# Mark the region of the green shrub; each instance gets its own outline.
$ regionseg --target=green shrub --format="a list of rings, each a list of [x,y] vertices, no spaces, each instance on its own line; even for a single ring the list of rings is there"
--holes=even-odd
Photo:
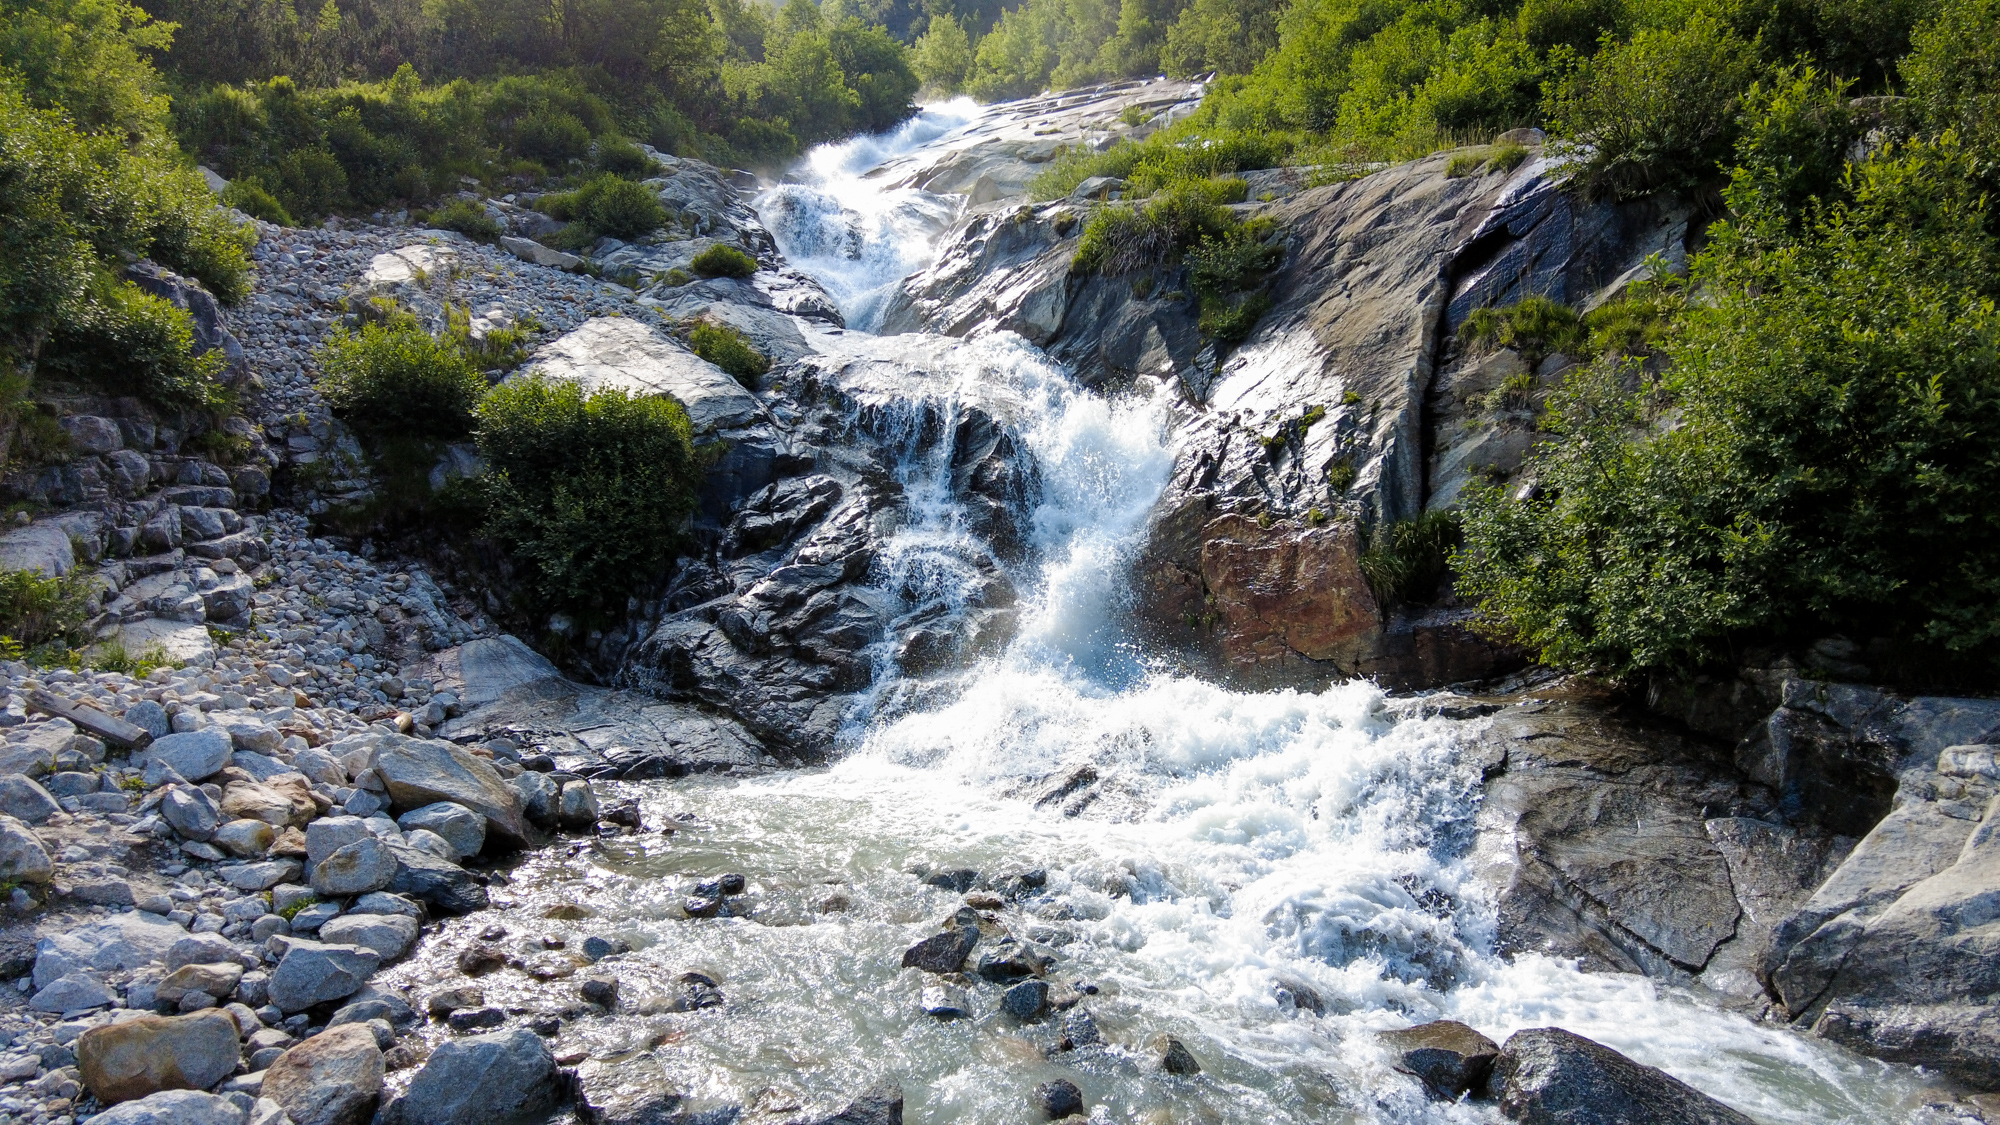
[[[621,608],[630,591],[669,565],[680,543],[686,518],[695,510],[703,470],[692,445],[692,428],[682,407],[667,396],[631,397],[616,389],[588,394],[576,383],[529,378],[504,383],[489,394],[479,407],[477,441],[488,464],[488,530],[532,569],[534,589],[547,605],[584,609]]]
[[[1755,76],[1752,48],[1715,17],[1698,13],[1674,28],[1641,30],[1628,44],[1607,46],[1553,88],[1546,111],[1560,133],[1589,147],[1582,152],[1576,182],[1593,196],[1626,199],[1661,190],[1692,190],[1716,183],[1735,142],[1740,101]]]
[[[544,197],[539,206],[553,217],[577,223],[593,237],[634,238],[666,226],[671,217],[654,193],[642,185],[605,172],[572,191]]]
[[[57,641],[79,643],[94,608],[96,581],[78,572],[58,577],[45,576],[36,570],[0,570],[0,635],[30,647]]]
[[[1555,663],[1631,674],[1652,669],[1691,670],[1731,658],[1747,645],[1800,642],[1837,632],[1915,647],[1964,680],[1989,683],[2000,662],[2000,465],[1992,456],[1992,435],[2000,430],[2000,319],[1994,301],[2000,256],[1976,162],[1949,138],[1892,149],[1848,174],[1848,198],[1813,205],[1796,223],[1742,219],[1717,224],[1694,273],[1703,301],[1687,307],[1664,350],[1673,363],[1658,383],[1608,360],[1577,371],[1552,401],[1544,426],[1554,437],[1528,465],[1538,491],[1518,501],[1494,489],[1468,498],[1461,588],[1498,627]],[[1728,199],[1739,216],[1768,215],[1757,179],[1738,179]]]
[[[734,246],[719,243],[710,246],[694,256],[688,266],[693,273],[704,278],[726,277],[737,278],[749,278],[757,269],[756,261],[748,254]]]
[[[106,274],[93,281],[89,298],[56,323],[43,352],[39,367],[46,374],[66,376],[112,394],[134,394],[170,410],[214,410],[226,404],[229,396],[216,380],[227,362],[219,349],[198,356],[192,354],[193,330],[188,314],[171,303]]]
[[[274,192],[287,210],[310,224],[348,205],[348,178],[345,170],[334,154],[323,148],[310,148],[289,153],[278,160],[273,169],[275,180]]]
[[[433,338],[410,320],[363,324],[358,331],[337,329],[315,353],[322,371],[315,385],[337,415],[359,430],[381,436],[403,436],[451,441],[471,431],[475,408],[486,390],[486,381],[455,342]]]
[[[621,137],[608,136],[601,139],[598,143],[594,162],[601,171],[630,179],[642,179],[654,174],[657,169],[655,162],[637,145]]]
[[[1270,305],[1270,298],[1260,291],[1270,273],[1283,258],[1284,246],[1278,227],[1271,220],[1261,218],[1232,228],[1219,235],[1207,235],[1185,252],[1190,288],[1197,294],[1199,312],[1199,328],[1203,335],[1227,347],[1246,338]]]
[[[1487,163],[1486,151],[1482,149],[1455,153],[1448,159],[1443,171],[1445,178],[1460,178],[1478,171]]]
[[[1452,555],[1459,545],[1461,533],[1459,515],[1448,511],[1431,511],[1410,519],[1375,528],[1360,561],[1361,569],[1379,603],[1387,605],[1429,602],[1449,572]]]
[[[282,226],[297,226],[296,221],[276,198],[254,177],[230,181],[222,195],[223,203],[256,219]]]
[[[590,130],[572,114],[554,110],[542,110],[529,115],[516,124],[514,134],[514,149],[523,156],[548,164],[560,164],[588,156],[591,140]]]
[[[769,371],[771,361],[752,346],[740,332],[726,324],[704,320],[693,325],[690,335],[691,349],[699,356],[720,368],[747,386],[754,386],[757,379]]]
[[[1206,238],[1228,234],[1239,225],[1239,219],[1222,204],[1242,200],[1248,187],[1241,179],[1194,181],[1176,184],[1139,205],[1116,205],[1097,208],[1086,225],[1071,265],[1073,273],[1113,276],[1149,267],[1178,264],[1184,251]]]
[[[500,223],[476,202],[462,199],[455,199],[427,213],[423,221],[430,227],[458,232],[476,240],[490,243],[496,240],[504,233]]]

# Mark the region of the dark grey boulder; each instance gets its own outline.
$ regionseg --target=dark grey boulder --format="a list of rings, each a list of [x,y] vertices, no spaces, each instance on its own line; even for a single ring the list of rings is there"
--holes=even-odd
[[[447,914],[463,914],[485,909],[489,902],[486,889],[471,872],[437,856],[417,848],[399,845],[388,845],[396,861],[396,870],[385,889],[422,901],[435,911]]]
[[[1200,1064],[1184,1044],[1176,1038],[1169,1036],[1164,1038],[1160,1062],[1161,1068],[1165,1073],[1178,1076],[1190,1076],[1201,1072]]]
[[[872,1089],[857,1098],[837,1114],[815,1120],[811,1125],[903,1125],[903,1095],[899,1086],[883,1085]]]
[[[525,1027],[445,1042],[438,1046],[405,1093],[383,1112],[384,1125],[487,1125],[491,1122],[545,1112],[561,1100],[567,1084],[561,1081],[555,1062],[541,1038]]]
[[[901,966],[934,973],[958,972],[978,941],[977,929],[954,927],[924,940],[906,950],[902,958]]]
[[[1433,1096],[1452,1101],[1466,1091],[1483,1087],[1500,1049],[1493,1041],[1465,1024],[1448,1020],[1439,1020],[1404,1029],[1381,1032],[1378,1037],[1392,1051],[1397,1069],[1421,1079]]]
[[[1557,1027],[1521,1030],[1510,1037],[1493,1065],[1487,1088],[1507,1118],[1530,1125],[1752,1125],[1751,1119],[1659,1070],[1642,1065],[1605,1046]]]
[[[1082,1093],[1075,1084],[1064,1078],[1035,1086],[1033,1093],[1034,1104],[1051,1120],[1059,1119],[1081,1112],[1083,1107]]]
[[[1002,995],[1001,1009],[1016,1020],[1029,1021],[1037,1018],[1047,1009],[1049,1001],[1049,984],[1040,980],[1027,980],[1009,987]]]

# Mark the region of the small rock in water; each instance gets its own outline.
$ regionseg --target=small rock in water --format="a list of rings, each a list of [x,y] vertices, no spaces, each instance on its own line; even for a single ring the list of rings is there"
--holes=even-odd
[[[631,945],[621,938],[610,938],[593,935],[585,939],[581,946],[581,952],[588,958],[593,961],[616,955],[631,952]]]
[[[1030,980],[1009,987],[1002,996],[1001,1007],[1004,1012],[1018,1020],[1025,1022],[1037,1018],[1046,1010],[1048,1003],[1049,986],[1046,981]]]
[[[1440,1020],[1398,1030],[1379,1032],[1378,1037],[1394,1055],[1396,1069],[1420,1078],[1434,1097],[1454,1101],[1461,1093],[1483,1086],[1500,1049],[1493,1041],[1465,1024],[1456,1021]]]
[[[431,995],[426,1002],[427,1011],[435,1019],[447,1018],[454,1011],[483,1005],[485,1000],[482,989],[467,986],[449,989]]]
[[[494,924],[484,928],[479,935],[481,940],[491,942],[500,940],[506,937],[509,932],[505,926]]]
[[[579,987],[579,993],[585,1001],[608,1009],[616,1007],[618,1001],[619,987],[616,978],[602,977],[586,978]]]
[[[718,914],[723,904],[720,896],[711,897],[693,896],[684,901],[683,907],[688,917],[701,918],[711,918]]]
[[[1047,961],[1032,949],[1019,943],[1000,945],[980,960],[978,971],[981,976],[995,983],[1037,975],[1046,967]]]
[[[926,885],[947,889],[962,894],[972,889],[978,879],[978,872],[971,868],[933,871],[924,876],[922,882]]]
[[[724,1000],[716,981],[704,974],[693,972],[688,972],[680,975],[676,982],[681,986],[684,1010],[696,1010],[723,1006]]]
[[[883,1084],[858,1097],[837,1114],[813,1121],[811,1125],[901,1125],[903,1112],[903,1096],[900,1087]]]
[[[1081,1112],[1083,1104],[1082,1092],[1075,1084],[1065,1079],[1057,1080],[1036,1086],[1033,1093],[1033,1101],[1051,1121]]]
[[[1176,1038],[1169,1036],[1163,1038],[1158,1045],[1161,1052],[1161,1068],[1165,1073],[1182,1076],[1187,1076],[1201,1073],[1201,1066],[1184,1044]]]
[[[1325,1016],[1326,1004],[1318,991],[1302,982],[1281,978],[1275,982],[1276,999],[1281,1010],[1302,1010],[1309,1011],[1318,1016]]]
[[[969,1018],[972,1014],[969,999],[963,990],[945,986],[930,986],[923,990],[922,1005],[926,1013],[936,1018],[947,1019]]]
[[[447,1024],[453,1031],[462,1032],[480,1030],[498,1027],[505,1023],[505,1012],[498,1007],[466,1008],[451,1012],[447,1018]]]
[[[476,977],[490,973],[505,966],[505,957],[497,950],[483,946],[475,946],[459,952],[456,962],[459,971],[465,975]]]
[[[904,952],[901,962],[902,966],[934,973],[951,973],[959,970],[979,939],[977,929],[955,928],[923,940]]]
[[[991,894],[972,894],[965,896],[964,900],[967,906],[974,909],[991,911],[1000,910],[1006,905],[1004,900]]]
[[[718,881],[721,894],[742,894],[747,888],[747,879],[745,875],[738,873],[723,874]]]
[[[552,1038],[559,1034],[562,1026],[562,1021],[560,1017],[552,1015],[534,1017],[528,1023],[528,1028],[543,1038]]]
[[[1101,1032],[1089,1011],[1076,1011],[1066,1017],[1063,1024],[1064,1036],[1062,1046],[1066,1051],[1104,1044]]]

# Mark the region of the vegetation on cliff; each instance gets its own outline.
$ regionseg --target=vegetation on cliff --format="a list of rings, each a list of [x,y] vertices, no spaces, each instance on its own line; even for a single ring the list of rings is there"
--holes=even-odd
[[[1545,442],[1524,473],[1535,485],[1519,500],[1491,490],[1468,504],[1462,586],[1497,624],[1553,662],[1626,672],[1694,668],[1731,658],[1750,645],[1797,642],[1837,632],[1873,645],[1875,663],[1911,677],[1987,683],[2000,662],[2000,462],[1992,454],[2000,420],[2000,214],[1994,203],[2000,152],[1993,114],[2000,91],[2000,3],[1956,0],[1914,32],[1914,51],[1898,64],[1908,100],[1856,107],[1848,83],[1802,67],[1768,75],[1747,92],[1722,219],[1692,269],[1693,299],[1636,350],[1656,350],[1660,361],[1645,366],[1616,351],[1579,370],[1550,404]]]

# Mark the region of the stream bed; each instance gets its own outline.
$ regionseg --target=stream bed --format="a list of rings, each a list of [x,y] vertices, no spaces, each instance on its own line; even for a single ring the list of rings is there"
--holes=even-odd
[[[1468,854],[1483,776],[1465,732],[1363,682],[1313,692],[1234,692],[1158,668],[1121,628],[1126,571],[1173,463],[1168,389],[1143,382],[1110,399],[1086,391],[1018,336],[873,338],[864,332],[900,279],[928,263],[929,241],[961,212],[962,198],[877,186],[867,173],[977,122],[979,108],[952,102],[891,134],[818,151],[757,206],[793,265],[823,282],[850,321],[824,350],[896,362],[857,366],[845,391],[878,433],[910,432],[894,474],[911,513],[874,564],[882,594],[950,629],[998,572],[1018,599],[1013,638],[963,671],[906,679],[887,650],[847,725],[841,759],[816,770],[609,784],[607,796],[638,799],[646,831],[550,848],[521,862],[486,914],[448,921],[416,957],[383,973],[384,984],[478,983],[493,1003],[562,1020],[551,1045],[606,1087],[679,1092],[692,1121],[793,1121],[825,1115],[881,1081],[902,1087],[906,1121],[931,1125],[1037,1120],[1032,1087],[1060,1077],[1076,1083],[1094,1123],[1498,1122],[1490,1103],[1437,1103],[1390,1065],[1373,1032],[1447,1017],[1500,1040],[1520,1028],[1559,1025],[1664,1069],[1768,1125],[1926,1121],[1927,1080],[1636,976],[1587,973],[1544,956],[1497,957],[1494,908]],[[1056,958],[1046,975],[1075,1006],[1024,1023],[1000,1011],[1001,985],[902,968],[902,953],[971,903],[988,937],[1031,942]],[[972,410],[1005,428],[1021,462],[1017,546],[1001,547],[956,497],[950,461],[920,435],[960,424]],[[475,943],[499,948],[516,966],[463,982],[451,960]],[[1200,1064],[1198,1075],[1161,1072],[1163,1036],[1177,1038]],[[616,980],[615,1015],[579,1003],[580,981]],[[745,881],[707,918],[701,884],[729,874]],[[630,948],[592,963],[579,955],[592,937]],[[1103,1042],[1077,1044],[1085,1011]]]

